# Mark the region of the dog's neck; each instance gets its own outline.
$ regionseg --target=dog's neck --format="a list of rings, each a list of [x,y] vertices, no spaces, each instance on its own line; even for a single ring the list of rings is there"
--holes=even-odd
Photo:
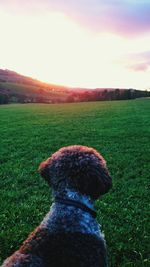
[[[60,195],[59,192],[55,192],[53,193],[54,199],[57,198],[61,198],[74,201],[78,202],[85,205],[86,206],[91,209],[95,208],[94,207],[94,202],[91,198],[90,196],[84,195],[79,192],[75,191],[71,189],[67,189],[63,192],[64,193]]]
[[[89,207],[89,209],[93,210],[93,212],[97,213],[94,211],[94,202],[89,196],[85,195],[82,194],[71,189],[66,189],[62,191],[60,195],[60,191],[57,191],[53,192],[54,203],[52,205],[50,211],[44,219],[42,223],[41,224],[42,227],[46,227],[50,232],[61,232],[61,231],[69,233],[72,232],[79,232],[87,234],[93,234],[103,239],[100,226],[95,219],[96,216],[93,216],[92,212],[88,210]],[[61,198],[61,199],[74,201],[82,204],[79,208],[75,205],[67,205],[67,203],[59,202],[55,202],[56,198]],[[87,209],[85,209],[81,207],[83,205],[87,207]]]

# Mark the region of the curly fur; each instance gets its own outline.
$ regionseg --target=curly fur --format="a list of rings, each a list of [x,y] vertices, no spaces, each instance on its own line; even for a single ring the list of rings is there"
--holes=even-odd
[[[52,187],[56,191],[64,191],[59,189],[59,184],[61,187],[64,183],[69,185],[69,187],[74,189],[82,193],[90,196],[91,198],[96,199],[101,195],[107,193],[112,186],[112,180],[106,167],[106,163],[104,159],[97,151],[92,148],[81,146],[76,145],[74,146],[64,147],[59,150],[55,153],[49,158],[40,165],[39,170],[41,174],[47,181]]]
[[[60,267],[103,267],[107,266],[107,257],[105,240],[100,226],[90,213],[72,205],[68,206],[62,203],[58,203],[54,201],[49,212],[38,227],[30,235],[20,248],[10,257],[6,259],[2,266],[3,267]],[[54,154],[40,165],[39,170],[44,179],[51,185],[54,198],[58,196],[69,200],[69,199],[77,201],[92,209],[95,201],[99,196],[108,192],[112,185],[112,181],[110,176],[106,167],[106,163],[102,156],[95,150],[91,148],[80,146],[69,146],[61,149]]]

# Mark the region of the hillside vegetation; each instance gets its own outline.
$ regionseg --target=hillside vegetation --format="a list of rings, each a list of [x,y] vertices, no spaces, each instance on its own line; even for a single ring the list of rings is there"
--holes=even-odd
[[[24,76],[12,71],[6,70],[0,70],[0,103],[2,104],[7,103],[18,102],[22,103],[41,102],[51,103],[62,102],[66,102],[70,92],[69,93],[68,89],[63,86],[53,85],[54,84],[49,84]]]
[[[0,205],[0,223],[1,227],[0,236],[0,251],[1,261],[8,256],[19,247],[22,242],[28,235],[40,222],[48,211],[51,203],[51,194],[47,184],[42,179],[36,171],[40,163],[61,147],[73,144],[80,144],[90,146],[96,148],[104,157],[107,161],[108,167],[113,178],[113,189],[96,202],[96,207],[98,214],[97,220],[100,223],[105,234],[109,251],[109,261],[111,267],[137,267],[150,266],[148,259],[149,255],[149,238],[148,233],[150,232],[149,215],[149,193],[150,145],[150,99],[146,100],[139,100],[104,102],[99,102],[51,105],[38,104],[10,105],[2,105],[0,108],[0,145],[1,149],[0,158],[0,194],[1,198]]]
[[[19,74],[15,72],[7,70],[0,70],[0,104],[17,103],[53,103],[76,102],[99,101],[110,100],[133,99],[141,97],[145,97],[150,96],[150,92],[141,90],[130,89],[108,88],[98,88],[94,89],[78,88],[71,88],[52,84],[48,84]]]

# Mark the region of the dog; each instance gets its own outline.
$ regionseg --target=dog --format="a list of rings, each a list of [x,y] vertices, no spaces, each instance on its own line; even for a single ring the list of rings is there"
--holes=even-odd
[[[108,266],[107,259],[107,254],[106,243],[100,227],[96,220],[96,212],[94,209],[94,201],[104,194],[108,192],[112,186],[112,179],[106,166],[106,163],[103,157],[94,149],[89,147],[78,145],[74,145],[72,146],[64,147],[57,151],[49,158],[40,164],[39,169],[40,174],[48,183],[52,190],[53,199],[54,201],[49,212],[39,226],[33,231],[22,245],[18,251],[17,251],[3,262],[2,267],[104,267]]]

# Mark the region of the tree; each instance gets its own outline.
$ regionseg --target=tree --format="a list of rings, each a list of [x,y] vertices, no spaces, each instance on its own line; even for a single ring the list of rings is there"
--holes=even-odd
[[[9,98],[7,94],[0,94],[0,104],[8,104],[9,102]]]

